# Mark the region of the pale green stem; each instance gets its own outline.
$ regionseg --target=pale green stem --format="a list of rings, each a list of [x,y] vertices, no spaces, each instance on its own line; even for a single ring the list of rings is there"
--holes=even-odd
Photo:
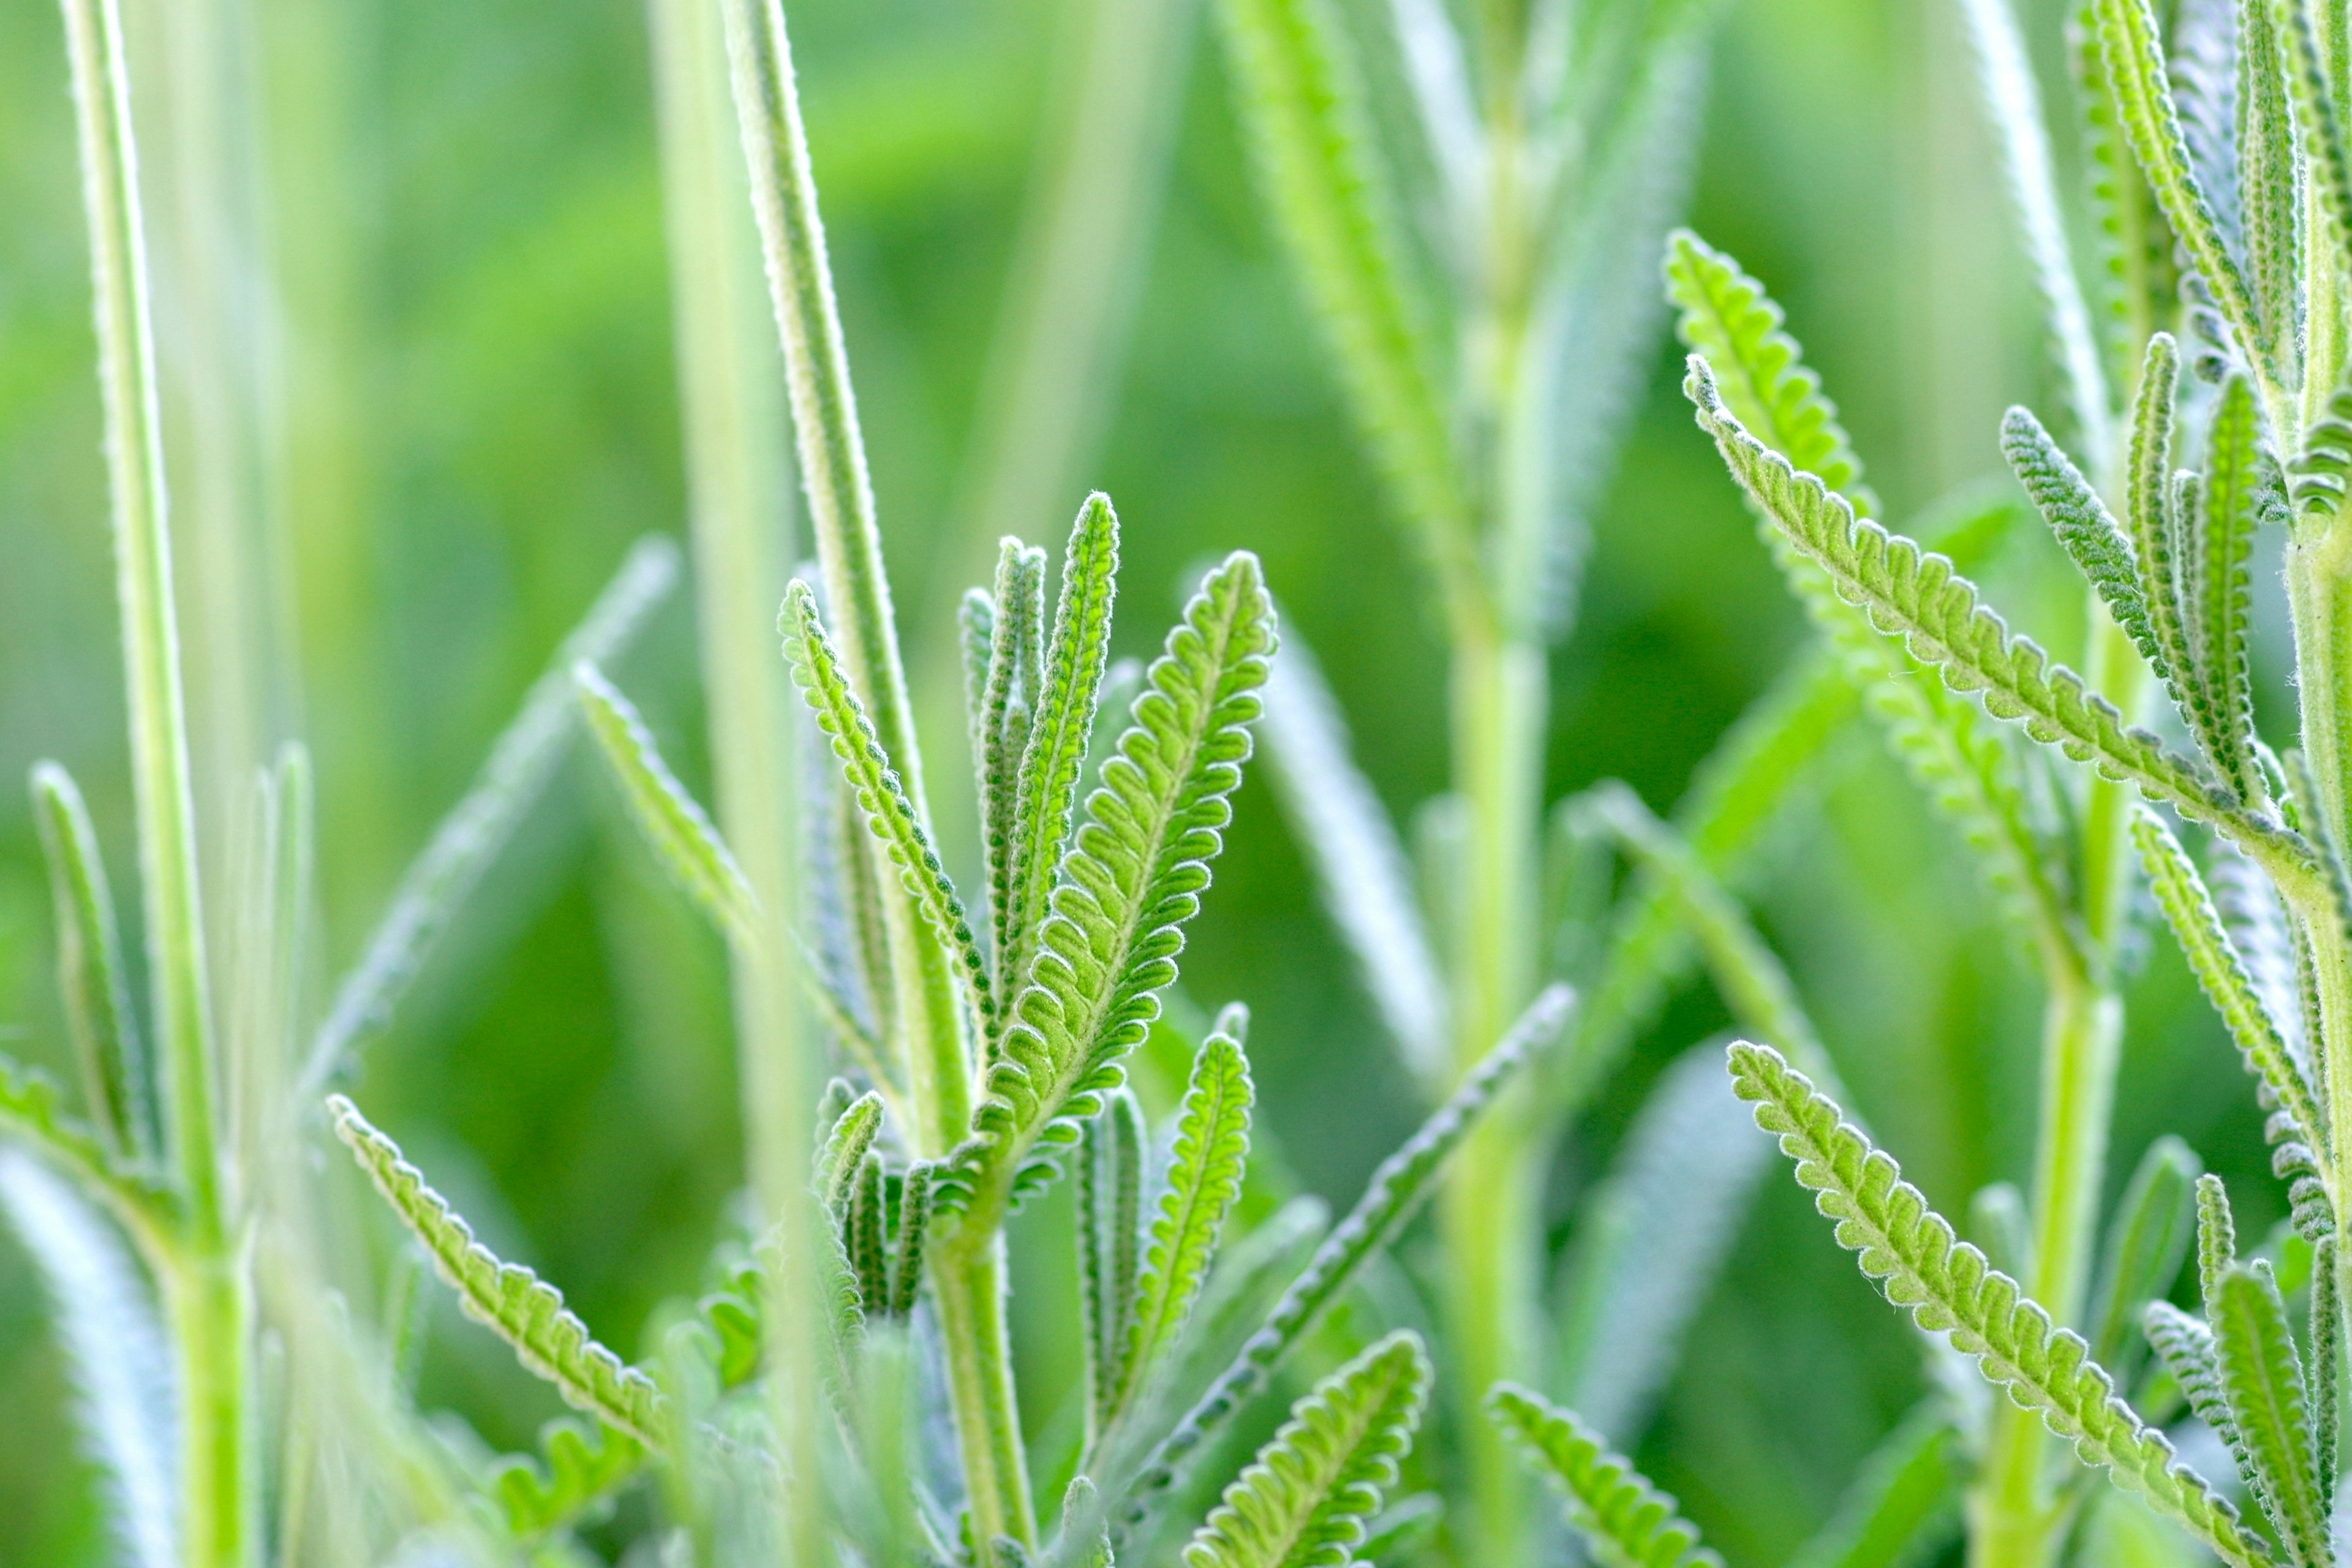
[[[1527,231],[1515,126],[1489,127],[1489,250],[1482,308],[1470,325],[1467,370],[1485,426],[1486,530],[1499,619],[1457,616],[1452,629],[1451,717],[1454,784],[1469,817],[1453,961],[1456,1071],[1466,1072],[1495,1045],[1535,991],[1538,967],[1539,841],[1549,681],[1545,647],[1531,633],[1532,577],[1527,570],[1545,531],[1546,458],[1530,272],[1533,240]],[[1528,1551],[1531,1492],[1523,1468],[1480,1405],[1495,1381],[1539,1375],[1541,1147],[1528,1090],[1510,1091],[1466,1141],[1439,1209],[1448,1256],[1444,1300],[1457,1367],[1453,1379],[1474,1507],[1466,1532],[1471,1561],[1520,1562]]]
[[[849,678],[919,814],[926,816],[914,722],[896,637],[888,589],[782,7],[777,0],[723,0],[738,117],[782,347],[803,485],[828,599],[827,608]],[[1019,1419],[1003,1325],[1003,1275],[993,1238],[972,1235],[940,1249],[933,1272],[970,1501],[976,1521],[1034,1545],[1034,1514],[1019,1446]],[[963,1140],[971,1117],[971,1071],[965,1019],[950,953],[917,910],[898,873],[873,846],[890,946],[898,1030],[920,1124],[905,1131],[917,1155],[939,1157]]]
[[[184,1211],[184,1260],[165,1287],[172,1295],[182,1386],[184,1542],[191,1568],[232,1568],[253,1561],[253,1428],[245,1410],[252,1309],[226,1208],[219,1147],[216,1066],[211,1026],[148,286],[123,38],[114,0],[67,0],[64,5],[89,227],[146,924],[168,1136]]]
[[[2045,1007],[2032,1217],[2033,1247],[2025,1289],[2063,1325],[2079,1326],[2089,1293],[2123,1022],[2122,1002],[2105,975],[2088,973],[2074,952],[2053,949],[2043,953]],[[2063,1544],[2067,1512],[2053,1487],[2055,1443],[2040,1416],[2001,1400],[1998,1405],[1981,1479],[1970,1500],[1969,1559],[1972,1568],[2047,1568]],[[2131,867],[2129,787],[2093,775],[2084,808],[2081,914],[2084,933],[2101,972],[2109,970],[2126,901]],[[2090,681],[2129,712],[2136,711],[2146,671],[2126,637],[2095,601],[2091,607]]]
[[[659,132],[700,639],[719,825],[759,903],[755,926],[734,942],[732,996],[747,1160],[762,1229],[781,1228],[787,1266],[772,1273],[764,1306],[772,1365],[800,1370],[819,1365],[820,1304],[804,1282],[818,1276],[811,1206],[794,1201],[806,1174],[815,1077],[794,991],[796,955],[786,920],[798,902],[794,871],[795,773],[790,686],[771,628],[790,560],[787,466],[781,444],[777,353],[765,321],[740,145],[730,126],[725,45],[717,14],[696,0],[651,0]],[[820,1391],[803,1375],[770,1380],[790,1483],[780,1500],[780,1524],[795,1563],[822,1563],[828,1551],[822,1471]]]

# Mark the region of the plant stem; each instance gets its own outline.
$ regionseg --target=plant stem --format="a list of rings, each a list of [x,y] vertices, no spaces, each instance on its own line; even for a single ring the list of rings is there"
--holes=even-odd
[[[2042,956],[2046,998],[2033,1201],[2033,1253],[2027,1269],[2027,1290],[2063,1325],[2079,1325],[2088,1296],[2123,1022],[2123,1006],[2108,978],[2126,906],[2130,872],[2128,787],[2094,775],[2084,805],[2080,916],[2094,962],[2090,971],[2073,952],[2052,950]],[[1973,1568],[2046,1568],[2063,1542],[2066,1510],[2050,1486],[2054,1445],[2040,1416],[2002,1401],[1997,1409],[1980,1483],[1970,1500],[1969,1562]],[[2092,605],[2092,687],[2110,694],[2128,714],[2137,708],[2145,670],[2123,633],[2095,602]]]
[[[849,679],[919,813],[927,817],[913,714],[899,655],[889,593],[782,7],[777,0],[723,0],[735,100],[782,347],[803,481],[833,620]],[[972,1517],[1029,1546],[1034,1542],[1034,1516],[1019,1443],[1020,1423],[1003,1321],[1003,1271],[993,1237],[962,1236],[938,1244],[933,1272]],[[887,927],[898,1030],[919,1124],[903,1131],[919,1157],[940,1157],[963,1139],[971,1116],[970,1042],[950,957],[877,846],[868,843]]]
[[[168,1136],[184,1211],[182,1276],[169,1280],[182,1382],[184,1547],[192,1568],[231,1568],[253,1561],[254,1433],[246,1409],[252,1305],[228,1217],[218,1141],[216,1061],[211,1025],[147,272],[123,37],[114,0],[64,0],[90,238],[119,596],[125,656],[146,927]]]
[[[772,1365],[791,1369],[818,1365],[819,1306],[802,1282],[817,1276],[812,1208],[796,1201],[812,1141],[813,1060],[801,1025],[787,918],[799,905],[793,855],[797,798],[791,691],[769,628],[784,587],[790,549],[787,470],[780,438],[776,352],[766,333],[740,145],[730,125],[726,54],[717,16],[696,0],[651,0],[659,127],[701,651],[719,826],[759,904],[756,927],[734,942],[732,997],[747,1162],[761,1228],[780,1228],[787,1264],[769,1279],[764,1305]],[[823,1415],[811,1380],[788,1374],[770,1381],[790,1483],[780,1500],[780,1527],[794,1562],[819,1563],[828,1551],[824,1489],[810,1482],[820,1473]]]

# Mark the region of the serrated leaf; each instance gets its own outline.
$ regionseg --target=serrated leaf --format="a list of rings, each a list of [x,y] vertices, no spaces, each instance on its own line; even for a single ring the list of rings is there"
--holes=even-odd
[[[898,773],[885,752],[823,627],[813,589],[796,578],[788,588],[782,618],[786,657],[817,721],[843,767],[844,776],[875,838],[899,869],[902,884],[940,946],[952,954],[972,993],[976,1011],[986,1019],[992,1005],[989,976],[962,904]]]
[[[2188,529],[2183,589],[2185,616],[2197,661],[2195,695],[2189,716],[2209,759],[2241,800],[2261,800],[2263,785],[2253,755],[2253,721],[2248,646],[2252,602],[2248,563],[2253,536],[2269,504],[2267,467],[2262,447],[2261,419],[2252,384],[2243,374],[2232,374],[2225,384],[2208,426],[2208,456],[2200,504],[2184,521]]]
[[[2139,171],[2116,109],[2091,0],[2077,0],[2068,16],[2068,55],[2086,162],[2100,288],[2096,300],[2111,384],[2129,386],[2154,320],[2178,293],[2173,242],[2155,197]]]
[[[839,1215],[849,1203],[866,1157],[879,1132],[885,1108],[881,1096],[871,1089],[846,1105],[823,1131],[813,1165],[812,1188],[832,1214]]]
[[[1097,698],[1107,661],[1118,562],[1118,524],[1108,497],[1097,492],[1089,497],[1075,522],[1064,556],[1061,595],[1044,659],[1043,684],[1030,698],[1031,728],[1020,765],[1013,834],[1010,921],[999,970],[1006,985],[1016,987],[1026,982],[1033,944],[1049,912],[1049,901],[1072,830],[1073,805],[1096,715]]]
[[[2302,194],[2298,188],[2294,134],[2283,47],[2268,0],[2252,0],[2232,6],[2236,16],[2234,147],[2237,201],[2250,283],[2266,336],[2259,345],[2273,384],[2290,385],[2295,373],[2294,332],[2277,330],[2294,321],[2299,306]]]
[[[2200,1171],[2196,1154],[2179,1139],[2165,1136],[2152,1142],[2126,1187],[2107,1229],[2097,1285],[2088,1317],[2093,1359],[2128,1380],[2137,1363],[2134,1331],[2147,1301],[2166,1295],[2188,1254],[2195,1231],[2194,1186]]]
[[[757,898],[711,819],[675,776],[635,706],[590,662],[575,665],[573,678],[591,734],[622,789],[633,819],[663,865],[722,933],[740,943],[756,941],[759,915]]]
[[[76,1417],[90,1458],[102,1469],[108,1500],[106,1528],[126,1568],[176,1568],[183,1561],[177,1538],[180,1509],[173,1411],[173,1375],[151,1293],[114,1235],[68,1182],[16,1151],[0,1148],[0,1205],[39,1271],[75,1394]]]
[[[1140,1215],[1145,1153],[1142,1113],[1132,1093],[1123,1087],[1106,1095],[1102,1112],[1084,1122],[1076,1156],[1080,1302],[1085,1331],[1089,1449],[1103,1432],[1120,1394],[1123,1361],[1136,1304],[1136,1285],[1140,1258]]]
[[[1554,984],[1535,999],[1507,1035],[1409,1141],[1382,1162],[1350,1213],[1327,1237],[1231,1363],[1139,1465],[1113,1535],[1120,1541],[1146,1518],[1177,1477],[1181,1465],[1259,1392],[1370,1259],[1387,1247],[1427,1195],[1448,1159],[1513,1073],[1557,1037],[1565,1023],[1571,997],[1566,987]]]
[[[346,1067],[350,1057],[366,1038],[382,1031],[440,935],[551,779],[570,741],[576,701],[572,671],[583,660],[602,664],[625,647],[676,582],[678,552],[668,538],[654,534],[638,542],[496,741],[465,795],[441,820],[429,842],[404,873],[390,907],[372,934],[360,960],[340,984],[333,1005],[314,1037],[296,1097],[305,1100]]]
[[[2352,273],[2352,237],[2345,230],[2352,221],[2352,160],[2348,160],[2341,93],[2343,89],[2342,28],[2341,16],[2329,12],[2333,34],[2325,63],[2310,7],[2297,0],[2269,0],[2273,27],[2283,49],[2285,85],[2293,106],[2292,120],[2301,132],[2304,183],[2315,201],[2321,246],[2315,266],[2339,279]],[[2320,385],[2330,385],[2342,374],[2343,340],[2340,321],[2313,321],[2305,375]],[[2306,275],[2305,285],[2317,292],[2323,288]]]
[[[1431,368],[1433,357],[1399,258],[1391,192],[1341,20],[1329,0],[1223,0],[1217,8],[1232,66],[1238,109],[1262,193],[1331,343],[1349,405],[1405,517],[1418,529],[1440,571],[1457,614],[1483,615],[1485,586],[1465,485],[1453,441],[1447,395]]]
[[[1029,744],[1042,654],[1032,658],[1032,647],[1041,647],[1045,552],[1008,536],[1001,542],[995,584],[996,606],[980,721],[983,727],[977,757],[983,848],[993,954],[993,980],[1000,991],[1016,984],[1010,954],[1022,944],[1015,892],[1021,763]]]
[[[1249,731],[1276,639],[1273,612],[1255,557],[1238,551],[1205,579],[1150,670],[1127,730],[1063,861],[1030,979],[1012,1005],[999,1058],[988,1069],[969,1138],[942,1178],[940,1203],[991,1215],[1052,1178],[1055,1158],[1076,1138],[1076,1121],[1095,1112],[1102,1094],[1123,1081],[1122,1058],[1140,1041],[1158,1010],[1158,992],[1174,979],[1184,924],[1197,912],[1251,746]]]
[[[930,1217],[934,1203],[932,1183],[936,1163],[918,1161],[906,1172],[898,1208],[898,1230],[890,1269],[891,1293],[884,1310],[890,1316],[903,1321],[913,1312],[921,1287]]]
[[[110,887],[95,832],[77,785],[61,765],[43,761],[31,772],[34,813],[47,863],[56,921],[59,985],[92,1120],[118,1157],[152,1162],[162,1148],[154,1082],[132,1005]]]
[[[2261,1501],[2291,1560],[2305,1568],[2326,1568],[2333,1560],[2329,1548],[2329,1491],[2312,1470],[2313,1448],[2307,1422],[2303,1371],[2280,1294],[2266,1263],[2231,1265],[2219,1284],[2213,1307],[2214,1349],[2221,1386],[2229,1402],[2247,1466],[2248,1489]]]
[[[2147,1339],[2190,1408],[2234,1454],[2237,1442],[2232,1417],[2220,1384],[2211,1331],[2205,1322],[2160,1300],[2147,1304],[2143,1321]]]
[[[1288,1420],[1223,1493],[1221,1502],[1183,1550],[1185,1568],[1348,1568],[1370,1521],[1397,1480],[1399,1461],[1409,1452],[1427,1393],[1431,1369],[1416,1335],[1401,1330],[1385,1337],[1322,1382],[1294,1405]]]
[[[2132,1411],[2079,1336],[2056,1325],[2010,1278],[1990,1269],[1979,1249],[1960,1241],[1894,1163],[1842,1118],[1838,1109],[1769,1047],[1740,1041],[1730,1048],[1734,1081],[1742,1098],[1756,1102],[1758,1124],[1777,1135],[1822,1212],[1835,1221],[1838,1242],[1859,1255],[1861,1268],[1926,1331],[1948,1333],[1954,1348],[1975,1358],[1986,1377],[2042,1419],[2085,1463],[2105,1468],[2118,1485],[2141,1496],[2238,1568],[2269,1562],[2265,1550],[2204,1480],[2177,1463],[2169,1443]]]
[[[1437,1086],[1449,1065],[1446,984],[1412,891],[1412,875],[1405,851],[1381,800],[1351,759],[1347,726],[1311,653],[1294,633],[1268,673],[1262,727],[1276,791],[1291,827],[1315,872],[1324,908],[1357,962],[1360,975],[1408,1068],[1425,1083]]]
[[[2109,700],[2087,690],[2080,676],[2050,659],[2030,638],[2014,636],[1947,560],[1856,516],[1844,500],[1762,447],[1723,407],[1705,363],[1694,357],[1685,387],[1736,478],[1801,552],[1826,569],[1843,597],[1866,607],[1883,628],[1902,634],[1913,652],[1939,669],[1954,690],[1977,693],[1994,716],[2021,721],[2027,732],[2191,817],[2219,826],[2281,881],[2307,887],[2313,873],[2305,848],[2270,823],[2252,817],[2195,763],[2166,749],[2154,735],[2128,724]]]
[[[2343,1330],[2340,1290],[2336,1261],[2339,1237],[2332,1234],[2321,1237],[2315,1247],[2308,1303],[2307,1335],[2311,1350],[2308,1383],[2315,1474],[2324,1479],[2339,1477],[2336,1462]]]
[[[1722,1558],[1701,1544],[1697,1529],[1677,1514],[1675,1500],[1660,1491],[1571,1413],[1559,1409],[1531,1391],[1506,1382],[1490,1390],[1485,1405],[1490,1417],[1514,1440],[1528,1459],[1565,1498],[1569,1519],[1605,1568],[1721,1568]]]
[[[1154,1214],[1106,1419],[1115,1421],[1176,1345],[1214,1260],[1223,1222],[1241,1192],[1247,1162],[1254,1089],[1246,1058],[1238,1039],[1222,1032],[1212,1034],[1197,1052],[1181,1110],[1167,1184]]]
[[[2192,860],[2157,814],[2141,806],[2135,811],[2132,832],[2154,894],[2193,973],[2227,1026],[2247,1067],[2294,1117],[2299,1140],[2311,1149],[2324,1148],[2324,1128],[2316,1100],[2300,1065],[2260,998]]]
[[[2139,568],[2133,545],[2089,482],[2029,409],[2014,405],[2003,416],[2001,448],[2013,471],[2060,542],[2159,679],[2168,678],[2171,668],[2142,590]],[[1971,4],[1999,4],[2000,0],[1971,0]]]
[[[2263,342],[2260,324],[2242,275],[2226,245],[2218,222],[2189,163],[2164,60],[2159,26],[2147,0],[2091,0],[2105,76],[2118,121],[2171,231],[2178,237],[2228,323],[2249,343]]]
[[[467,1313],[504,1338],[528,1369],[552,1384],[572,1405],[651,1447],[661,1431],[661,1396],[651,1379],[591,1337],[585,1324],[564,1306],[562,1293],[524,1267],[502,1262],[475,1239],[471,1228],[403,1157],[397,1144],[370,1124],[348,1098],[335,1094],[326,1103],[336,1131],[382,1194],[430,1255],[441,1278],[456,1290]]]
[[[1647,1094],[1606,1175],[1581,1207],[1554,1294],[1559,1328],[1554,1381],[1596,1430],[1628,1445],[1638,1436],[1678,1353],[1684,1334],[1705,1302],[1769,1153],[1748,1131],[1749,1114],[1723,1079],[1719,1049],[1710,1045],[1691,1048],[1669,1065]]]

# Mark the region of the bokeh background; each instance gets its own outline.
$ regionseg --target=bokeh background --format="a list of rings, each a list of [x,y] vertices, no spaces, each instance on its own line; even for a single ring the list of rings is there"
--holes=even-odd
[[[236,633],[192,648],[208,736],[306,737],[319,766],[320,840],[312,1008],[551,651],[638,534],[682,531],[683,487],[646,19],[635,0],[236,0],[207,37],[176,36],[169,0],[129,4],[156,229],[187,590],[240,608]],[[1119,653],[1152,649],[1188,565],[1235,545],[1255,548],[1347,709],[1363,765],[1401,822],[1444,781],[1442,647],[1244,168],[1218,48],[1194,0],[1175,0],[1124,87],[1163,126],[1109,189],[1099,343],[1066,356],[1066,391],[1046,429],[1008,428],[1012,365],[1095,305],[1040,286],[1040,227],[1088,31],[1129,0],[796,0],[789,8],[903,629],[941,756],[956,757],[950,607],[1003,525],[1055,543],[1087,486],[1110,490],[1126,522]],[[575,756],[367,1059],[359,1096],[505,1253],[532,1261],[625,1347],[660,1296],[693,1287],[740,1171],[722,955],[639,845],[592,759]],[[1972,483],[2007,483],[1993,439],[2000,408],[2046,392],[2034,312],[1949,0],[1727,0],[1691,218],[1784,301],[1898,521]],[[1780,832],[1757,901],[1873,1126],[1946,1209],[2027,1163],[2037,995],[1959,848],[1867,732],[1855,731]],[[0,779],[57,756],[85,783],[134,925],[129,792],[86,269],[60,22],[48,5],[0,12]],[[1718,734],[1806,637],[1713,452],[1690,423],[1662,315],[1641,405],[1595,528],[1580,617],[1553,655],[1552,793],[1620,776],[1664,810]],[[1780,1562],[1828,1511],[1855,1461],[1920,1392],[1917,1350],[1778,1170],[1767,1180],[1639,1458],[1738,1562]],[[1184,972],[1193,998],[1249,1002],[1264,1118],[1307,1184],[1343,1205],[1417,1113],[1263,780],[1248,786]],[[104,1561],[95,1496],[29,1261],[0,1235],[0,1563],[51,1568]],[[2160,942],[2134,984],[2113,1183],[2158,1130],[2185,1134],[2267,1223],[2256,1110],[2216,1021]],[[0,789],[0,1049],[65,1070],[47,892],[22,793]],[[423,1387],[503,1445],[523,1442],[553,1401],[443,1301]],[[1563,1151],[1552,1201],[1562,1218],[1662,1064],[1727,1021],[1702,984],[1687,985]],[[707,784],[692,629],[680,595],[619,667],[690,784]],[[1990,573],[2020,623],[2064,652],[2079,614],[2046,541],[2021,532]],[[1066,1377],[1063,1264],[1016,1247],[1024,1376]],[[219,741],[202,757],[215,878],[236,802]],[[191,206],[205,136],[247,176]],[[2059,6],[2020,7],[2054,89]],[[247,396],[188,395],[204,363],[232,366]],[[268,571],[205,579],[227,538]],[[2267,695],[2282,696],[2276,604],[2265,603]]]

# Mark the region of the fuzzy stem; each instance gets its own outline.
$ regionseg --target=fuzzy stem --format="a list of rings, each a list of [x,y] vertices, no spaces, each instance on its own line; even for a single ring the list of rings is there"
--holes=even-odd
[[[254,1561],[255,1435],[247,1409],[252,1305],[228,1216],[219,1144],[216,1058],[211,1024],[148,280],[121,23],[114,0],[64,0],[90,244],[146,922],[167,1136],[184,1213],[183,1277],[170,1280],[181,1379],[184,1550],[191,1568],[234,1568]]]
[[[723,0],[737,111],[783,353],[803,480],[832,618],[848,676],[919,814],[927,816],[913,716],[898,652],[891,601],[780,0]],[[1003,1323],[1003,1272],[993,1236],[972,1236],[941,1255],[933,1272],[971,1507],[975,1520],[1027,1545],[1034,1543],[1034,1516],[1019,1441],[1020,1421]],[[870,844],[888,936],[898,1045],[907,1064],[918,1125],[904,1130],[916,1154],[937,1158],[963,1140],[971,1119],[971,1068],[965,1017],[950,957],[877,846]]]

